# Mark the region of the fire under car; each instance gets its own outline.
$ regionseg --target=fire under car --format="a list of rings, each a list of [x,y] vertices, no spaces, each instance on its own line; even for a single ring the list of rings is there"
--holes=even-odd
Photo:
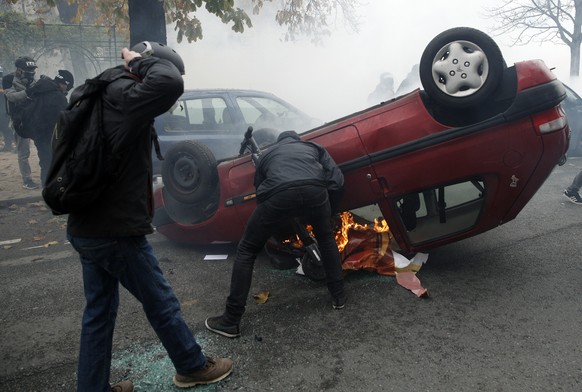
[[[364,213],[370,208],[376,211],[382,227],[388,228],[391,247],[404,254],[414,254],[480,234],[514,219],[543,184],[556,165],[564,163],[569,141],[569,130],[564,112],[560,105],[566,94],[564,87],[542,60],[527,60],[508,66],[495,42],[483,32],[467,27],[459,27],[444,31],[431,40],[423,52],[420,63],[422,88],[302,133],[301,138],[325,146],[345,175],[345,191],[340,206],[340,211],[352,211],[358,223],[373,223],[373,215]],[[163,183],[154,193],[155,210],[154,223],[158,232],[174,242],[201,245],[239,242],[245,225],[256,205],[253,179],[255,168],[249,152],[218,162],[206,146],[194,141],[176,143],[167,151],[162,170]],[[284,129],[256,129],[253,133],[264,149]]]

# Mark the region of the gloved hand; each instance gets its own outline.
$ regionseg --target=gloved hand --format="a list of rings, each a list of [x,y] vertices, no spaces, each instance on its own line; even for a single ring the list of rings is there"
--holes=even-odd
[[[49,79],[39,79],[29,87],[27,88],[26,89],[26,93],[29,98],[31,98],[35,95],[43,93],[51,90],[51,85],[53,85],[53,82]]]
[[[27,97],[31,98],[37,93],[39,89],[36,83],[26,88],[26,93]]]

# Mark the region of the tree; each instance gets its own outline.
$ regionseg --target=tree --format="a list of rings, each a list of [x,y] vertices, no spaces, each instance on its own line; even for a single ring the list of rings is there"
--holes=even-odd
[[[567,45],[570,50],[570,76],[579,76],[580,68],[580,50],[582,42],[582,0],[504,0],[502,5],[488,10],[489,15],[500,22],[494,33],[496,35],[509,34],[517,32],[513,37],[513,43],[519,45],[527,44],[533,41],[542,42],[555,42]]]
[[[144,7],[155,7],[155,2],[163,3],[165,15],[159,9],[154,13],[147,15],[148,20],[164,20],[169,24],[173,24],[176,31],[178,43],[186,38],[188,42],[196,41],[203,38],[202,23],[196,15],[204,10],[217,17],[224,23],[231,26],[232,31],[241,33],[252,26],[252,21],[249,14],[257,15],[263,7],[275,7],[277,11],[275,18],[278,24],[288,29],[285,36],[286,40],[294,40],[301,36],[306,36],[315,41],[330,33],[330,25],[340,16],[350,29],[357,31],[358,26],[356,10],[361,0],[175,0],[142,0],[129,2],[129,8],[137,4]],[[72,4],[77,4],[77,16],[73,19],[81,24],[89,10],[97,9],[101,23],[111,25],[127,25],[129,12],[130,18],[133,13],[134,9],[128,9],[128,0],[65,0]],[[53,7],[64,0],[37,0],[42,1]],[[15,4],[26,0],[6,0],[11,3]]]
[[[42,42],[40,31],[30,24],[22,14],[10,11],[5,12],[0,12],[0,40],[3,44],[0,53],[0,63],[5,69],[5,73],[12,72],[15,59],[18,57],[27,55],[30,56],[33,51],[38,49],[38,47]]]

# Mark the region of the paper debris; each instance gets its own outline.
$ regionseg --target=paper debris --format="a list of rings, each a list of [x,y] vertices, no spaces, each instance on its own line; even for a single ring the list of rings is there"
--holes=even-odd
[[[19,238],[17,239],[16,239],[0,241],[0,246],[7,245],[15,244],[21,242],[21,240],[23,239]]]
[[[296,270],[296,274],[303,275],[305,276],[305,274],[303,270],[302,265],[299,259],[296,259],[298,263],[298,266]]]
[[[420,280],[416,276],[415,272],[397,272],[396,277],[397,283],[416,294],[420,298],[428,298],[428,292],[421,284]]]
[[[417,253],[413,258],[409,260],[404,256],[398,253],[399,252],[392,251],[394,259],[395,268],[400,269],[404,269],[411,266],[411,264],[418,266],[418,270],[426,262],[428,258],[428,254],[422,253]]]
[[[224,260],[228,258],[228,255],[206,255],[203,260]]]

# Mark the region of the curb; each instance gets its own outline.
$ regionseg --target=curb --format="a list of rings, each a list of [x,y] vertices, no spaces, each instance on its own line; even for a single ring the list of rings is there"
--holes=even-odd
[[[19,204],[34,203],[43,200],[42,195],[37,195],[33,196],[30,196],[14,198],[12,199],[0,200],[0,207],[7,207],[14,204]]]

